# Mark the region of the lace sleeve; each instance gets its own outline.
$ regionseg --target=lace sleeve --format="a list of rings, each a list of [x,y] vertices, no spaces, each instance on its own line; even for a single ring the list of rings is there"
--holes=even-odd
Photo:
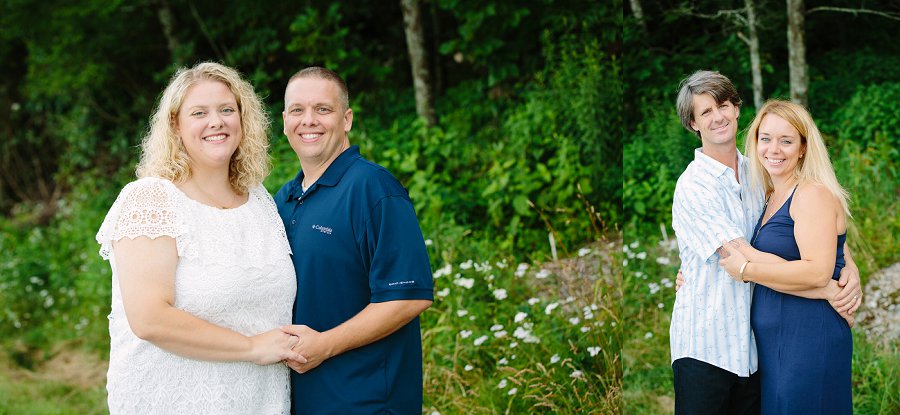
[[[152,239],[161,236],[168,236],[177,238],[185,232],[185,226],[176,208],[176,199],[170,184],[163,179],[151,178],[144,178],[126,185],[120,193],[104,220],[96,236],[97,242],[101,245],[100,252],[101,257],[108,260],[112,249],[112,243],[126,237],[133,239],[140,236],[146,236]]]

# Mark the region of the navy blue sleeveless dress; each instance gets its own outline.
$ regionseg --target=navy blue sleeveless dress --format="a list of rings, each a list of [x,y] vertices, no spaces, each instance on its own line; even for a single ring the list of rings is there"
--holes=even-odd
[[[761,391],[761,414],[851,414],[851,368],[852,338],[848,323],[824,300],[813,300],[780,293],[756,283],[752,299],[751,322],[757,344]],[[801,259],[794,235],[794,222],[789,213],[793,193],[767,223],[760,228],[762,218],[758,221],[751,245],[759,250],[777,255],[789,261]],[[832,278],[836,280],[845,263],[843,255],[846,234],[838,236],[836,261]]]

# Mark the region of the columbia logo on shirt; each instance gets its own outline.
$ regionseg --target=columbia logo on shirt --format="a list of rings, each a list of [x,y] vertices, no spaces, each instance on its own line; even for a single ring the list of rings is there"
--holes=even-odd
[[[333,229],[329,227],[326,227],[321,225],[315,224],[316,225],[312,225],[312,228],[324,234],[330,235],[333,233]]]

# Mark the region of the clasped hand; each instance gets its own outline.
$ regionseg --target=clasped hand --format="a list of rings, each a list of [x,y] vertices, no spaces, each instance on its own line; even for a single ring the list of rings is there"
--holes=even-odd
[[[296,337],[300,340],[293,347],[292,351],[299,355],[302,359],[285,359],[284,361],[290,368],[299,373],[303,374],[315,368],[327,359],[331,357],[329,350],[327,338],[324,334],[304,325],[281,326],[281,331]]]
[[[733,279],[739,282],[743,282],[740,275],[740,269],[748,260],[741,252],[733,247],[727,242],[723,242],[722,248],[719,250],[720,256],[719,264],[729,275]]]

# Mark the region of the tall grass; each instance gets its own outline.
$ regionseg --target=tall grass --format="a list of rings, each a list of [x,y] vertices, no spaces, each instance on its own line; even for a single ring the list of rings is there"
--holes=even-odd
[[[604,414],[621,413],[620,317],[616,259],[619,241],[599,242],[580,249],[574,257],[551,263],[514,263],[495,254],[486,246],[481,255],[453,258],[435,272],[436,303],[423,317],[426,383],[426,413],[455,414],[484,413],[531,413]]]

